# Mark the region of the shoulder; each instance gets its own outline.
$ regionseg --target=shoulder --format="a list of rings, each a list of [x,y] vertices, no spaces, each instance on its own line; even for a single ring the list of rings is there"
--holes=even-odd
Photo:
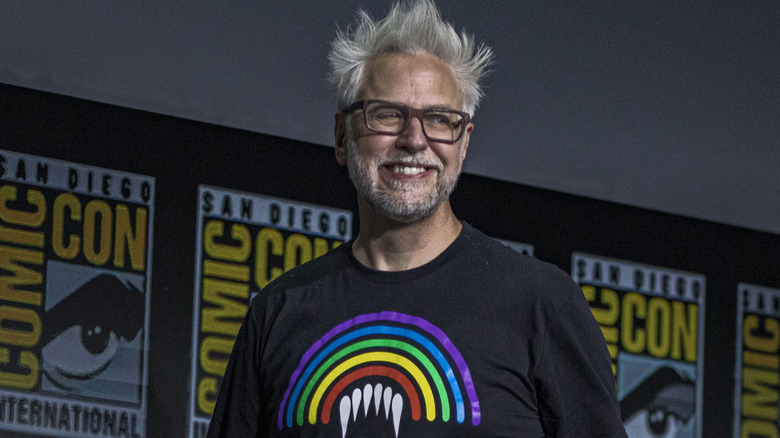
[[[347,252],[351,244],[347,243],[332,249],[323,255],[306,262],[284,273],[267,285],[263,290],[264,295],[273,294],[300,288],[304,288],[314,284],[345,269],[347,265]]]
[[[508,276],[520,278],[525,282],[536,284],[548,284],[571,286],[573,282],[570,275],[555,265],[540,260],[527,254],[523,254],[493,238],[464,223],[464,244],[463,253],[467,255],[476,266],[492,272],[501,271]]]
[[[294,309],[307,297],[319,294],[318,290],[327,290],[326,285],[333,281],[332,279],[347,268],[348,263],[345,254],[349,244],[342,244],[326,253],[291,269],[280,275],[259,291],[255,297],[251,300],[248,311],[248,318],[253,319],[255,324],[262,327],[273,323],[284,307]]]
[[[494,293],[502,294],[507,303],[514,303],[535,308],[543,307],[547,315],[556,314],[558,310],[573,300],[577,301],[584,298],[580,290],[568,273],[555,265],[517,251],[473,228],[464,224],[464,242],[460,256],[465,269],[477,276]]]

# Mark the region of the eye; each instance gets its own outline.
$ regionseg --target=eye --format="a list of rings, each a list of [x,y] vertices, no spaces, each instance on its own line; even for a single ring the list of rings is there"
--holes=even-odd
[[[452,116],[448,114],[444,113],[426,113],[425,118],[426,122],[435,126],[445,127],[449,127],[452,123]]]
[[[52,340],[41,350],[45,364],[44,368],[51,379],[61,386],[73,388],[76,382],[69,382],[69,378],[82,381],[94,378],[104,371],[110,364],[116,353],[119,345],[119,338],[116,333],[98,326],[86,327],[75,325],[65,330]]]
[[[393,107],[381,107],[373,110],[369,115],[370,118],[379,123],[385,126],[394,126],[403,124],[403,121],[405,117],[403,113],[400,109]]]
[[[433,111],[435,112],[428,112],[424,115],[426,128],[441,132],[453,132],[459,130],[462,125],[462,119],[458,114],[444,111],[440,112]]]
[[[102,326],[94,324],[90,324],[85,327],[81,327],[81,340],[86,350],[95,355],[103,353],[109,345],[112,338],[112,333],[114,338],[117,336],[108,330],[104,330]]]
[[[684,369],[678,370],[668,366],[663,366],[656,369],[648,376],[642,376],[643,380],[634,386],[632,390],[623,396],[620,402],[621,413],[626,431],[629,436],[656,437],[664,437],[687,436],[691,431],[692,424],[691,420],[696,412],[696,387],[694,381],[689,378]]]
[[[383,109],[378,111],[374,113],[374,117],[380,119],[385,119],[402,118],[403,116],[402,112],[398,110],[390,108],[386,108],[388,109]]]
[[[86,282],[52,307],[47,313],[47,323],[41,336],[42,345],[43,370],[51,382],[60,389],[71,390],[84,385],[108,369],[121,350],[121,346],[135,339],[143,326],[144,304],[143,294],[131,284],[122,281],[114,275],[101,274]]]
[[[629,436],[637,436],[657,438],[675,437],[683,419],[673,414],[657,408],[646,409],[640,410],[625,423],[625,429]]]
[[[653,432],[656,436],[661,436],[667,432],[675,416],[671,416],[662,410],[658,409],[649,412],[647,416],[647,423],[649,430]]]

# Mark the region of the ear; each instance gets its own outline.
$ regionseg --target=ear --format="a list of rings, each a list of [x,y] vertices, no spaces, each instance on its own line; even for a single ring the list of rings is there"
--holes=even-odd
[[[466,127],[464,134],[463,142],[460,153],[460,157],[461,163],[465,160],[470,139],[470,136],[474,128],[473,123],[469,123]]]
[[[337,162],[342,166],[346,166],[348,162],[346,131],[346,120],[347,116],[341,112],[337,112],[335,115],[334,135],[335,139],[335,154]]]

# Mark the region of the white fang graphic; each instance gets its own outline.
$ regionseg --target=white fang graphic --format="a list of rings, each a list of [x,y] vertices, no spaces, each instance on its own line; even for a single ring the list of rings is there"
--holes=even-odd
[[[367,418],[368,414],[368,411],[371,400],[372,390],[373,390],[372,385],[368,384],[364,387],[363,394],[363,400],[364,414]]]
[[[362,403],[364,413],[364,417],[368,417],[370,406],[373,400],[375,416],[379,416],[380,408],[383,405],[386,420],[390,420],[390,415],[392,411],[392,422],[396,438],[398,437],[404,402],[402,394],[393,394],[393,390],[389,387],[383,387],[382,383],[374,386],[367,384],[363,389],[355,388],[352,392],[351,396],[345,395],[341,398],[339,406],[339,415],[342,433],[342,438],[345,438],[351,416],[353,423],[357,421],[359,411]]]
[[[388,419],[389,417],[390,404],[391,404],[392,391],[390,387],[386,387],[384,391],[383,398],[385,410],[385,418]]]
[[[380,383],[375,386],[374,391],[374,400],[376,412],[377,417],[379,415],[380,403],[381,396],[382,392],[382,388],[383,388],[381,383]]]
[[[356,421],[358,412],[359,410],[362,393],[361,393],[360,389],[356,388],[355,388],[352,395],[352,403],[353,421]]]
[[[340,405],[340,416],[342,431],[342,438],[345,438],[349,417],[351,406],[350,400],[348,396],[344,396],[341,400]]]
[[[403,400],[400,394],[396,394],[393,396],[392,403],[393,421],[395,432],[396,438],[398,437],[398,432],[400,421],[400,419],[403,407]]]

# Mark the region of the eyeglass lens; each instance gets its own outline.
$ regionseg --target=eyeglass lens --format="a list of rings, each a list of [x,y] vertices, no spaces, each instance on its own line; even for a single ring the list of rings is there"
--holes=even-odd
[[[365,118],[368,129],[378,132],[390,134],[398,134],[407,126],[411,111],[415,111],[402,105],[383,102],[369,102],[365,108]],[[463,116],[459,113],[446,110],[432,110],[423,110],[419,113],[414,115],[422,121],[423,131],[427,138],[434,141],[454,142],[461,136],[464,126]]]

